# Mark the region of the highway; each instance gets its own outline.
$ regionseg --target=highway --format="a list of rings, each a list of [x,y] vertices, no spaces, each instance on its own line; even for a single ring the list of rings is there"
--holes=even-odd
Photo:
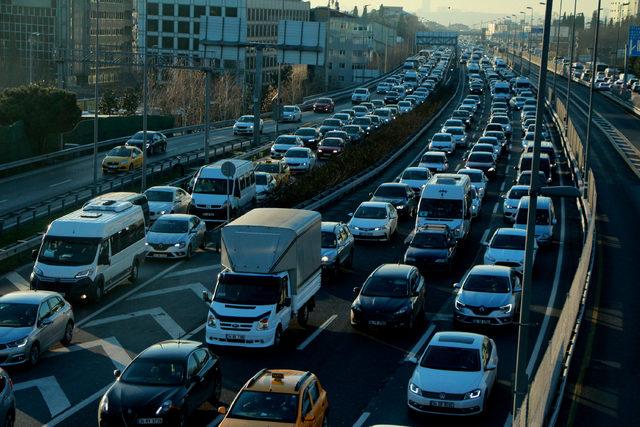
[[[417,420],[408,419],[406,408],[406,383],[428,339],[435,331],[452,329],[452,283],[459,281],[466,270],[481,261],[484,248],[482,244],[495,228],[503,226],[500,194],[508,189],[515,175],[514,167],[519,157],[521,131],[517,114],[513,115],[514,139],[508,155],[501,161],[495,178],[490,182],[481,213],[474,223],[470,238],[463,246],[455,267],[450,274],[430,273],[427,277],[427,320],[414,331],[403,333],[356,332],[349,324],[349,309],[352,299],[352,287],[360,285],[373,269],[381,264],[400,261],[405,248],[405,239],[413,227],[412,220],[401,221],[398,234],[391,244],[357,244],[353,266],[335,279],[325,279],[307,329],[296,327],[284,336],[282,348],[276,351],[257,351],[216,349],[223,366],[223,402],[228,404],[247,379],[262,367],[282,367],[310,370],[317,375],[330,396],[330,426],[387,424],[410,425],[451,425],[451,420],[434,417]],[[125,285],[106,296],[100,304],[75,307],[77,326],[74,345],[49,352],[34,369],[8,369],[15,385],[18,410],[17,424],[22,426],[51,425],[95,425],[98,399],[113,380],[112,370],[127,364],[141,350],[163,339],[183,337],[202,341],[207,306],[200,297],[203,289],[212,290],[220,264],[220,254],[208,248],[197,253],[192,260],[173,263],[149,262],[145,264],[135,285]],[[539,252],[533,272],[531,345],[533,356],[529,371],[534,372],[573,276],[582,242],[576,203],[562,201],[555,204],[559,218],[553,245]],[[497,384],[486,417],[473,420],[473,425],[502,426],[509,417],[515,358],[516,329],[480,330],[495,339],[500,359]],[[324,220],[348,221],[348,216],[380,183],[394,180],[425,149],[429,139],[457,106],[459,100],[454,100],[431,129],[382,174],[321,212]],[[0,279],[0,294],[24,287],[32,266],[28,265]],[[471,142],[479,136],[489,114],[490,98],[485,94],[482,109],[470,134]],[[212,406],[203,406],[191,424],[200,425],[214,424],[218,418]],[[451,172],[460,165],[462,154],[461,149],[450,158]],[[563,160],[558,183],[569,183],[570,177]],[[168,148],[181,150],[188,143],[175,138]],[[69,166],[61,166],[62,174],[79,170]],[[316,120],[315,116],[305,116],[305,121]]]

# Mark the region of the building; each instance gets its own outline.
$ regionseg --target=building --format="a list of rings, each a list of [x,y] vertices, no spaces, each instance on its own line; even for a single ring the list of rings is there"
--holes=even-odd
[[[608,16],[615,22],[619,22],[629,18],[638,16],[640,13],[640,0],[611,0],[609,6],[609,11]]]

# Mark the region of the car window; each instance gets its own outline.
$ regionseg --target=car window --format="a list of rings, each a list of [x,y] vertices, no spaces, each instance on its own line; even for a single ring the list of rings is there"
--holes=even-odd
[[[312,380],[308,388],[308,392],[311,398],[313,406],[314,405],[316,405],[319,399],[320,395],[320,394],[318,386],[316,379]]]
[[[51,312],[51,311],[50,307],[47,301],[44,301],[40,306],[38,312],[38,319],[39,321],[44,319],[50,316]]]
[[[210,357],[210,356],[207,350],[203,348],[200,348],[196,350],[195,349],[194,354],[198,363],[198,371],[200,371],[208,361]]]
[[[312,406],[308,391],[305,391],[303,394],[302,411],[302,415],[305,416],[311,412]]]
[[[50,307],[51,311],[51,313],[56,313],[61,310],[64,306],[64,303],[61,298],[56,296],[49,299],[47,301]]]
[[[198,360],[196,358],[194,353],[190,353],[187,363],[187,374],[188,378],[190,378],[196,374],[198,372],[199,368]]]
[[[485,339],[482,346],[482,355],[481,353],[482,359],[482,363],[484,367],[486,367],[488,363],[490,355],[490,353],[487,339]]]

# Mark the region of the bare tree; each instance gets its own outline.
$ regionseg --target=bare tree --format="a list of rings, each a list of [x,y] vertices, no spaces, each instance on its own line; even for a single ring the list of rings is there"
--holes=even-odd
[[[163,70],[162,78],[149,78],[149,85],[150,103],[154,108],[165,114],[181,116],[185,125],[191,125],[200,124],[204,122],[205,76],[204,72],[185,69],[173,69]]]
[[[226,120],[236,118],[243,113],[242,108],[243,104],[242,100],[243,92],[242,87],[235,74],[225,73],[217,77],[213,83],[213,90],[212,99],[213,103],[212,110],[213,115],[212,120]]]
[[[289,103],[293,104],[301,102],[305,89],[305,84],[308,83],[308,74],[306,66],[294,66],[291,73],[289,80],[282,85],[282,99],[284,103]]]

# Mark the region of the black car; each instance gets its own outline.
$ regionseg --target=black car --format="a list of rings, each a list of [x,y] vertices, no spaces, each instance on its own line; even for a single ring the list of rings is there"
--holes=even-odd
[[[371,117],[370,116],[366,116],[364,117],[357,117],[353,119],[352,124],[352,125],[356,125],[362,128],[366,135],[369,135],[373,130],[373,122]]]
[[[325,137],[327,132],[334,130],[339,130],[343,127],[343,122],[341,120],[333,118],[329,118],[324,120],[319,128],[319,132],[321,136]]]
[[[461,110],[457,110],[452,113],[451,118],[452,119],[457,119],[461,120],[465,124],[465,128],[468,129],[471,127],[471,119],[467,111]]]
[[[185,341],[169,340],[152,345],[137,356],[122,373],[118,370],[113,372],[116,380],[103,396],[98,409],[98,421],[100,426],[124,426],[148,424],[174,425],[179,426],[188,425],[188,417],[206,401],[216,404],[219,400],[221,391],[221,366],[219,358],[208,350],[207,345],[193,341]]]
[[[355,143],[362,142],[364,138],[366,135],[364,131],[360,126],[356,125],[347,125],[341,129],[347,133],[349,137],[351,142]]]
[[[335,106],[334,101],[330,98],[320,98],[316,100],[316,101],[313,105],[313,111],[317,113],[323,112],[328,113],[333,113],[335,108]]]
[[[404,255],[404,264],[413,265],[422,270],[443,269],[450,271],[453,265],[457,251],[457,242],[453,234],[447,225],[427,225],[416,230]]]
[[[383,264],[371,273],[361,288],[357,287],[353,289],[355,299],[351,306],[351,326],[358,328],[397,328],[402,327],[411,329],[425,318],[426,301],[425,282],[419,271],[416,267],[402,264]]]
[[[301,110],[304,111],[312,111],[316,102],[317,102],[317,99],[308,99],[310,100],[303,101],[303,103],[299,105]]]
[[[384,99],[385,104],[395,104],[398,102],[402,99],[400,94],[396,91],[388,91],[384,98]]]
[[[162,133],[155,131],[147,131],[146,140],[146,154],[151,155],[162,152],[162,153],[166,152],[167,142],[167,137]],[[143,149],[144,131],[139,131],[126,141],[125,145],[134,146],[144,151]]]
[[[321,134],[317,128],[309,127],[301,127],[295,131],[294,135],[298,136],[303,142],[306,147],[310,148],[315,149],[322,138]]]
[[[371,194],[371,201],[391,203],[396,209],[400,216],[409,217],[415,216],[417,210],[418,198],[413,190],[409,185],[402,183],[383,183],[377,188],[375,192]]]

